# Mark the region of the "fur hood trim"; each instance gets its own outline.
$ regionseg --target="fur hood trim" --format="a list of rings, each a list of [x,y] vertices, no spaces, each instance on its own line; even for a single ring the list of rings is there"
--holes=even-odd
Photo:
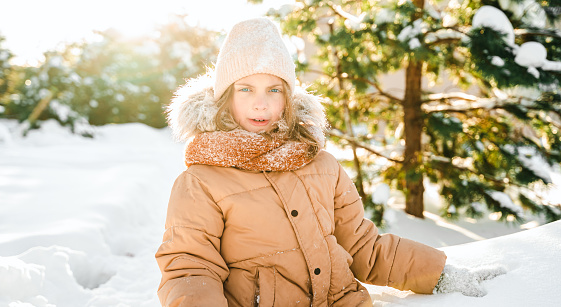
[[[218,108],[214,99],[214,89],[213,91],[214,80],[211,74],[207,74],[196,78],[188,80],[186,84],[182,86],[176,91],[171,103],[167,108],[167,117],[168,123],[172,130],[174,138],[178,141],[186,142],[193,136],[205,132],[212,132],[217,131],[215,120]],[[323,104],[322,106],[323,98],[310,93],[300,87],[295,87],[292,98],[292,102],[295,106],[295,113],[298,121],[305,126],[314,136],[322,148],[324,144],[324,130],[326,126],[326,119]]]

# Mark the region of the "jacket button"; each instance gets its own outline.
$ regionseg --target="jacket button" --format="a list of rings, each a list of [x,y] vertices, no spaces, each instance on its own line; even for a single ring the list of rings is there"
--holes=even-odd
[[[321,272],[320,268],[315,268],[314,273],[315,275],[319,275]]]
[[[292,210],[291,213],[292,216],[294,217],[298,216],[298,211],[296,210]]]

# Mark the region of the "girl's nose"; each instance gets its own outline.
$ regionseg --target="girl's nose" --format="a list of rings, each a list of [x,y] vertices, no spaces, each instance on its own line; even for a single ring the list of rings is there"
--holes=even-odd
[[[268,106],[268,104],[264,95],[259,95],[255,100],[253,104],[253,108],[256,110],[266,110]]]

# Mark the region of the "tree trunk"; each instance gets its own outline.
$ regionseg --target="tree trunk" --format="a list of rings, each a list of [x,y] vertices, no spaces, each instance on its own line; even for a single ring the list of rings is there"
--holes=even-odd
[[[412,215],[420,218],[424,218],[423,214],[424,208],[423,193],[424,195],[423,173],[420,167],[422,162],[421,139],[424,124],[421,106],[421,93],[422,87],[421,83],[423,62],[416,60],[414,56],[410,56],[406,72],[405,94],[403,103],[404,115],[404,129],[405,143],[404,162],[403,167],[406,175],[405,178],[406,205],[405,212]],[[414,5],[418,8],[414,14],[412,20],[419,18],[422,13],[421,9],[424,7],[424,0],[413,0]]]
[[[405,145],[404,162],[403,167],[406,174],[405,178],[406,196],[406,205],[405,212],[417,217],[423,218],[424,205],[423,198],[424,189],[423,182],[423,175],[419,167],[422,161],[421,142],[422,131],[424,126],[421,105],[421,87],[422,69],[423,63],[412,58],[409,61],[406,71],[406,81],[405,94],[403,106],[404,110],[404,127]]]
[[[355,170],[357,173],[356,182],[357,190],[361,198],[365,201],[366,199],[366,195],[364,190],[363,177],[360,161],[356,152],[357,146],[353,143],[351,143],[351,147],[352,147]],[[344,107],[345,116],[345,120],[347,128],[346,130],[346,134],[353,138],[355,137],[354,132],[352,127],[352,123],[350,115],[350,111],[348,106],[348,102],[345,102]]]
[[[363,180],[363,176],[360,161],[356,152],[357,146],[353,143],[351,143],[353,154],[353,159],[355,170],[357,173],[356,182],[355,184],[360,197],[365,201],[366,197]],[[347,125],[346,134],[352,138],[354,138],[354,133],[351,120],[349,107],[348,105],[349,101],[344,101],[343,105],[344,107],[344,116],[346,127]],[[339,58],[334,49],[333,57],[338,61],[336,66],[337,74],[336,78],[339,86],[339,89],[342,93],[345,89],[344,84],[344,79],[341,77],[343,73],[340,62]],[[328,23],[331,35],[335,34],[334,33],[334,28],[332,23]]]
[[[27,120],[32,127],[41,114],[46,108],[52,99],[53,95],[51,91],[48,91],[48,94],[40,100],[40,102],[36,105],[27,119]]]

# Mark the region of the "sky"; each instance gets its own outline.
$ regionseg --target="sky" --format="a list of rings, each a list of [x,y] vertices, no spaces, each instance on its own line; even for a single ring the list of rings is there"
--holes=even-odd
[[[271,7],[278,7],[283,4],[295,1],[289,0],[264,0],[262,5],[248,4],[246,0],[165,0],[153,1],[109,0],[83,1],[69,0],[0,0],[0,35],[6,38],[2,46],[9,49],[17,56],[12,62],[19,65],[28,64],[33,65],[42,58],[42,52],[60,47],[61,43],[95,39],[94,30],[104,30],[108,28],[115,28],[128,35],[137,35],[152,31],[155,25],[165,23],[171,14],[178,13],[186,13],[192,24],[199,25],[215,30],[227,30],[238,21],[262,15]]]

